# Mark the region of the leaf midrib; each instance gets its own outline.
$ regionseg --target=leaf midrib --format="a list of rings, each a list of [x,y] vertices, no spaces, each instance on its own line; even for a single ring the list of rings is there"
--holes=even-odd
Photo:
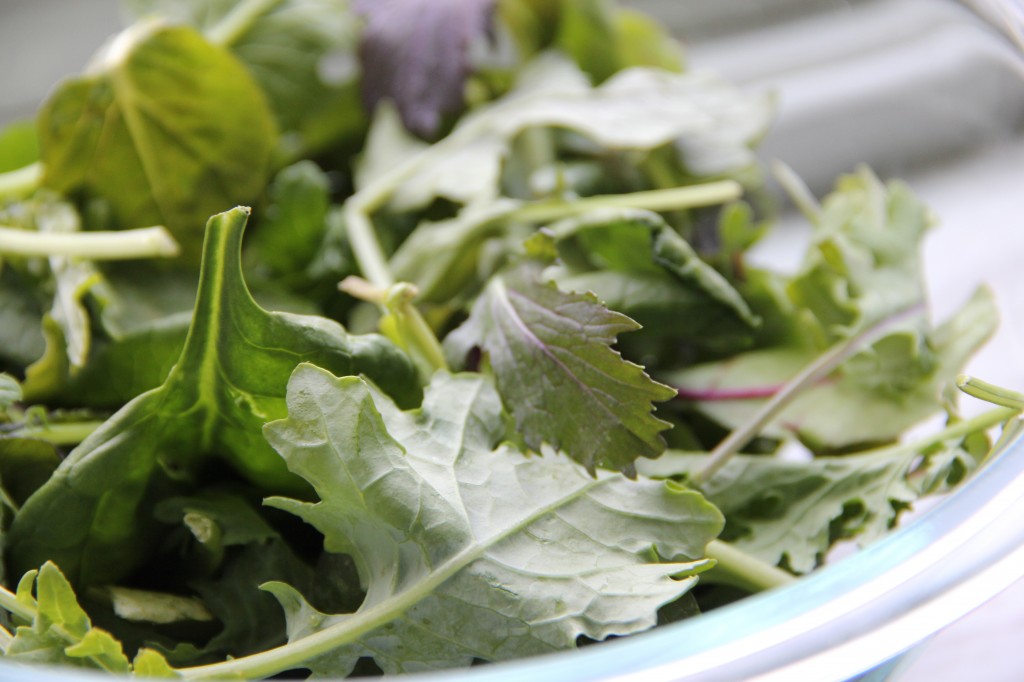
[[[207,671],[212,674],[223,675],[239,673],[252,677],[266,676],[295,667],[330,650],[353,642],[362,636],[400,617],[410,608],[432,594],[446,582],[486,554],[488,550],[515,534],[524,530],[542,518],[574,502],[595,489],[617,479],[614,474],[604,478],[589,480],[581,487],[528,515],[515,524],[483,541],[476,542],[453,556],[406,591],[392,596],[365,610],[361,610],[342,621],[295,641],[263,652],[221,663],[179,670],[187,679],[202,679]]]

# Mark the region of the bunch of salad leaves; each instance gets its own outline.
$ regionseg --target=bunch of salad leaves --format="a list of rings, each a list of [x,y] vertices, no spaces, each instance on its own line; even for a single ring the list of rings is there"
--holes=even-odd
[[[773,118],[771,98],[686,69],[679,45],[652,19],[602,0],[214,0],[124,0],[135,20],[100,50],[81,75],[56,86],[35,119],[0,131],[0,482],[2,557],[0,652],[11,662],[62,664],[152,677],[253,679],[301,671],[321,677],[443,669],[567,649],[699,614],[728,598],[773,587],[820,566],[837,542],[883,535],[916,500],[955,487],[986,459],[991,428],[1013,418],[1024,401],[1002,389],[968,380],[968,389],[1003,406],[962,418],[952,386],[960,368],[995,328],[993,297],[982,288],[948,321],[932,323],[922,282],[920,246],[933,218],[908,187],[859,168],[819,204],[784,168],[778,174],[814,228],[803,262],[794,273],[753,266],[746,257],[774,213],[754,149]],[[902,437],[921,420],[944,413],[947,425],[923,437]]]

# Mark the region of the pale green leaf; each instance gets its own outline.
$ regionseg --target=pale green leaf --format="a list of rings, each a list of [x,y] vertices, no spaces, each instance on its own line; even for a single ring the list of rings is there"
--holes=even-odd
[[[883,185],[866,167],[842,178],[822,205],[804,262],[792,279],[765,273],[752,277],[745,293],[768,322],[761,347],[746,353],[661,376],[701,411],[730,430],[747,421],[764,400],[829,347],[884,321],[888,332],[841,365],[828,379],[803,390],[769,427],[767,435],[795,434],[816,451],[831,451],[865,443],[888,441],[943,407],[942,392],[973,354],[994,331],[997,315],[990,291],[982,288],[947,322],[935,327],[928,317],[922,270],[921,241],[932,220],[929,212],[906,186],[895,182]]]
[[[109,672],[124,674],[130,672],[130,665],[125,655],[122,645],[107,632],[97,629],[90,629],[77,643],[65,649],[66,656],[77,659],[88,659],[96,662],[97,666]]]
[[[862,546],[877,540],[896,524],[899,513],[921,497],[949,487],[935,484],[936,480],[944,481],[974,464],[974,458],[963,449],[963,438],[954,438],[935,447],[893,446],[885,449],[835,457],[817,457],[807,460],[791,460],[770,456],[736,455],[700,488],[727,518],[722,538],[741,550],[774,565],[781,564],[800,575],[816,568],[835,542],[854,537]],[[641,471],[646,475],[664,477],[685,476],[703,468],[707,456],[670,451],[657,461],[641,463]]]
[[[749,147],[764,130],[772,113],[768,98],[746,94],[707,74],[675,74],[656,69],[636,67],[620,72],[598,87],[592,87],[573,64],[554,52],[540,56],[522,68],[519,85],[506,96],[463,117],[450,135],[422,155],[413,157],[380,182],[395,182],[390,195],[392,208],[405,211],[421,209],[438,197],[465,204],[490,201],[498,197],[502,164],[509,155],[513,140],[526,130],[537,128],[564,129],[580,135],[602,150],[643,151],[674,144],[688,167],[696,175],[722,174],[746,167],[754,160]]]
[[[136,655],[132,663],[133,672],[137,676],[145,678],[167,678],[176,679],[181,676],[170,666],[162,655],[152,649],[143,648]]]
[[[34,663],[67,664],[101,669],[109,672],[128,673],[130,667],[121,644],[108,633],[93,627],[89,617],[79,604],[73,589],[59,569],[52,562],[46,562],[40,570],[27,572],[18,585],[17,600],[35,612],[32,624],[18,626],[5,653],[5,658]],[[30,594],[35,583],[36,598]]]
[[[314,504],[273,497],[268,504],[295,513],[324,533],[326,550],[351,554],[367,591],[364,603],[354,614],[322,615],[294,590],[280,585],[270,587],[288,613],[291,642],[316,632],[323,645],[304,665],[318,675],[344,676],[358,657],[370,655],[387,674],[468,664],[472,659],[499,660],[573,647],[581,634],[598,640],[653,627],[658,607],[683,595],[693,582],[683,577],[702,569],[705,546],[718,532],[722,518],[699,494],[667,482],[633,481],[606,471],[592,477],[564,455],[529,456],[501,442],[506,428],[499,397],[482,376],[436,374],[419,411],[401,412],[390,400],[356,377],[337,378],[316,367],[302,364],[289,381],[289,418],[266,426],[267,436],[293,470],[313,485],[320,500]]]
[[[210,621],[214,618],[202,601],[196,598],[155,591],[116,586],[107,586],[102,588],[96,588],[110,604],[117,616],[128,621],[166,624],[184,621]]]
[[[928,210],[904,184],[895,181],[885,186],[867,167],[861,167],[857,173],[840,178],[835,189],[824,201],[804,263],[787,290],[795,304],[811,312],[821,325],[829,340],[851,335],[892,314],[921,303],[924,299],[921,242],[933,219]]]

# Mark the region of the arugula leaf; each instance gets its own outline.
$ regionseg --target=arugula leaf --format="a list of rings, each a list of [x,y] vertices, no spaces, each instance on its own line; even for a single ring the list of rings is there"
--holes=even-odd
[[[29,571],[18,584],[17,597],[23,608],[34,612],[34,617],[29,625],[21,625],[15,630],[14,638],[7,646],[4,658],[35,663],[56,663],[101,669],[109,672],[126,673],[130,671],[130,664],[119,643],[103,630],[93,628],[88,616],[78,603],[71,585],[53,563],[46,562],[39,571]],[[36,597],[31,596],[34,582]]]
[[[42,156],[46,169],[44,185],[66,194],[80,190],[108,202],[119,226],[165,224],[189,255],[197,257],[207,216],[253,198],[264,186],[275,138],[274,122],[262,93],[244,67],[231,54],[211,44],[191,28],[148,21],[135,24],[118,36],[86,75],[66,81],[48,100],[39,115]]]
[[[444,117],[460,112],[464,106],[465,83],[472,70],[471,51],[478,43],[491,40],[496,0],[459,0],[455,2],[436,3],[431,0],[356,0],[356,10],[366,21],[360,40],[359,52],[362,69],[362,90],[367,109],[371,110],[381,101],[387,99],[395,102],[407,130],[429,138],[437,133]]]
[[[564,293],[553,284],[542,283],[536,267],[527,267],[493,278],[475,304],[468,320],[445,341],[451,349],[479,346],[488,355],[503,402],[515,418],[518,430],[531,448],[538,449],[543,442],[563,450],[593,473],[597,466],[634,473],[633,462],[639,457],[657,457],[665,447],[659,432],[670,426],[652,415],[652,402],[674,398],[675,391],[650,379],[639,366],[622,359],[611,347],[619,333],[636,330],[639,325],[624,315],[608,310],[591,294]]]
[[[401,413],[391,401],[356,377],[337,378],[316,367],[302,364],[289,380],[289,418],[267,425],[266,434],[294,471],[313,484],[321,501],[312,503],[273,497],[266,503],[299,516],[325,534],[325,549],[352,555],[368,595],[355,614],[327,615],[313,609],[297,591],[283,584],[267,585],[288,613],[290,646],[315,633],[324,645],[301,665],[324,677],[346,675],[360,656],[372,656],[386,674],[467,664],[473,659],[499,660],[575,646],[579,634],[598,639],[653,627],[657,608],[686,592],[705,563],[697,560],[720,528],[720,516],[699,494],[665,482],[631,481],[605,471],[593,479],[562,455],[527,456],[507,444],[496,447],[507,429],[498,396],[483,377],[436,373],[421,410]]]
[[[223,461],[241,476],[268,491],[306,491],[306,484],[288,472],[280,458],[260,436],[261,425],[285,414],[284,393],[288,375],[297,363],[310,360],[343,374],[364,373],[405,404],[418,398],[416,375],[409,359],[381,336],[350,336],[338,324],[325,318],[266,312],[254,302],[243,280],[240,261],[241,239],[249,210],[238,208],[209,219],[200,285],[188,339],[177,364],[163,384],[131,401],[70,454],[47,483],[29,499],[13,521],[7,539],[10,560],[19,572],[48,559],[56,560],[77,585],[116,581],[143,560],[158,538],[153,531],[152,507],[158,498],[193,484],[213,461]]]

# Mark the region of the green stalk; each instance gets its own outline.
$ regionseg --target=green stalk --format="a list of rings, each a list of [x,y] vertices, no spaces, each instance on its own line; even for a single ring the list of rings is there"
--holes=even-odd
[[[0,586],[0,607],[12,614],[24,620],[31,622],[36,618],[36,610],[25,604],[17,600],[16,595],[1,585]]]
[[[0,199],[13,198],[19,198],[30,194],[38,188],[42,180],[44,168],[41,162],[36,162],[27,166],[0,174]]]
[[[388,292],[384,304],[394,321],[395,328],[403,343],[413,356],[426,383],[436,370],[448,370],[447,362],[437,337],[412,302],[418,292],[414,286],[405,282],[394,285]]]
[[[428,164],[436,156],[443,156],[449,147],[457,147],[467,139],[471,140],[485,128],[486,118],[463,126],[438,142],[420,151],[352,195],[345,204],[343,210],[348,238],[362,275],[374,285],[382,289],[389,289],[394,283],[385,255],[370,220],[370,215],[386,203],[391,194],[406,180]]]
[[[985,430],[1011,419],[1020,413],[1019,409],[1004,407],[999,407],[961,421],[955,422],[937,432],[930,434],[912,442],[886,446],[872,450],[864,451],[863,455],[872,455],[880,457],[890,457],[922,451],[946,441],[964,438],[972,433]]]
[[[802,214],[813,224],[820,223],[822,210],[821,206],[802,179],[787,165],[776,159],[772,164],[773,175]]]
[[[58,256],[99,260],[114,260],[168,257],[173,257],[179,254],[179,246],[164,227],[158,226],[119,231],[76,232],[72,233],[40,232],[0,226],[0,255],[27,257],[47,257]]]
[[[104,423],[101,421],[86,421],[82,422],[53,423],[34,426],[24,426],[5,435],[9,437],[25,438],[45,441],[56,446],[66,446],[75,445],[81,442]]]
[[[352,196],[344,207],[345,224],[350,244],[362,275],[375,286],[382,289],[388,289],[395,283],[385,255],[368,216],[372,211],[371,203],[361,198],[358,194]]]
[[[697,185],[610,195],[599,195],[576,199],[570,201],[560,200],[553,202],[544,201],[527,204],[511,211],[505,218],[527,222],[545,223],[594,210],[613,208],[642,209],[658,212],[716,205],[739,198],[742,194],[742,185],[730,179]]]
[[[921,305],[914,305],[879,322],[853,337],[834,345],[810,363],[761,406],[747,423],[734,430],[709,453],[708,461],[704,468],[694,474],[691,480],[693,487],[698,488],[716,473],[804,390],[812,386],[829,375],[846,360],[887,333],[892,327],[906,318],[921,311]]]
[[[967,375],[959,375],[956,382],[958,388],[967,394],[990,403],[1018,410],[1024,410],[1024,394],[1001,387]]]
[[[710,580],[734,586],[755,593],[786,585],[796,580],[794,576],[747,553],[721,540],[713,540],[708,545],[706,551],[707,557],[716,560],[716,565],[706,574]]]
[[[249,31],[258,19],[271,11],[280,4],[282,0],[246,0],[236,5],[217,23],[206,31],[206,38],[211,42],[220,46],[229,47],[235,43]]]
[[[414,285],[402,282],[393,285],[387,289],[382,289],[359,277],[349,276],[339,284],[338,288],[356,298],[378,305],[385,313],[380,322],[380,331],[409,354],[419,370],[422,379],[427,383],[436,370],[448,370],[448,365],[439,341],[431,328],[413,303],[418,291]]]

